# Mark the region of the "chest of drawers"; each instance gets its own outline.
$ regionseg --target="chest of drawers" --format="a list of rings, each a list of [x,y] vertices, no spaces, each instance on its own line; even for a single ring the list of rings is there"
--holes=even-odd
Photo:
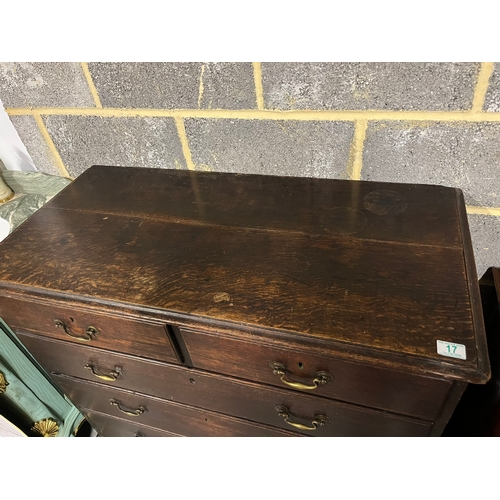
[[[411,436],[440,435],[468,383],[485,384],[490,374],[476,274],[463,199],[459,190],[443,187],[97,166],[90,168],[0,244],[0,315],[67,395],[103,436]]]

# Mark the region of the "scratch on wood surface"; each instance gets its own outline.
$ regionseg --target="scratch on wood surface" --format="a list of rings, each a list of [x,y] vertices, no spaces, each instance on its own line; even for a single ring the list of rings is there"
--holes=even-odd
[[[305,282],[293,277],[286,274],[280,273],[280,275],[290,279],[297,282],[301,283],[307,286],[311,287],[312,285],[306,282]]]
[[[225,292],[217,292],[213,297],[213,301],[217,303],[222,302],[230,302],[231,300],[231,298],[229,294]]]

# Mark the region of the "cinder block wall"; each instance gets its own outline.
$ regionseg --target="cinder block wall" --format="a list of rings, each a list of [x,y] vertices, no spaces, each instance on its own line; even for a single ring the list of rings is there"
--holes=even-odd
[[[0,98],[40,172],[75,178],[93,164],[271,174],[362,180],[438,184],[461,188],[465,194],[479,275],[492,265],[500,266],[500,64],[487,63],[0,63]]]

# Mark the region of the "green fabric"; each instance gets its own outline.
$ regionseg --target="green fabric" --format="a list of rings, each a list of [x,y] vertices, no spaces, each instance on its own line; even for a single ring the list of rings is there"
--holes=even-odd
[[[11,227],[10,233],[72,181],[62,177],[54,176],[37,172],[15,171],[4,171],[0,173],[5,182],[15,192],[15,197],[7,203],[0,205],[0,217],[8,221]]]
[[[20,428],[25,427],[24,432],[29,434],[31,425],[41,420],[52,419],[57,422],[59,429],[57,436],[62,437],[72,436],[75,430],[84,419],[83,415],[77,409],[63,394],[2,319],[0,317],[0,370],[8,384],[0,399],[0,410],[2,414],[7,410],[9,414],[18,415],[18,422],[12,422]],[[26,428],[26,421],[30,423]]]

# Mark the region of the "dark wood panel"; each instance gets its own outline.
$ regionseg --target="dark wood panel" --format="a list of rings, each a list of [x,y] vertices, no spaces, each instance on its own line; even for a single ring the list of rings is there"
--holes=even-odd
[[[82,409],[82,410],[97,432],[100,437],[178,437],[178,435],[143,425],[138,425],[137,423],[103,414],[98,412],[92,412]]]
[[[455,189],[445,187],[373,182],[218,173],[154,169],[140,169],[95,166],[89,169],[49,203],[48,207],[131,215],[143,218],[155,218],[184,223],[297,232],[313,235],[349,235],[359,238],[433,245],[460,247]]]
[[[115,417],[122,417],[132,422],[164,430],[171,433],[187,436],[196,437],[211,436],[215,437],[232,436],[236,437],[240,436],[257,437],[293,436],[295,433],[211,412],[201,409],[166,401],[140,394],[61,376],[56,376],[55,380],[69,398],[76,406],[84,408],[89,412],[97,411]],[[135,417],[126,415],[122,411],[137,411],[141,408],[145,408],[145,412]],[[121,411],[118,406],[109,404],[111,400],[120,404]]]
[[[458,404],[467,386],[467,383],[455,381],[441,410],[434,422],[434,425],[430,435],[433,436],[441,436],[443,432]]]
[[[484,375],[484,379],[483,383],[487,382],[491,377],[491,367],[489,358],[487,341],[481,301],[481,296],[476,267],[474,259],[474,252],[471,240],[467,213],[463,193],[457,189],[457,194],[458,210],[460,222],[461,236],[464,254],[465,270],[465,275],[469,289],[470,303],[473,325],[476,336],[477,364],[479,369]]]
[[[84,309],[62,307],[57,304],[46,304],[13,298],[0,295],[0,317],[17,333],[29,331],[41,333],[42,335],[65,340],[70,340],[76,343],[109,349],[115,351],[124,352],[166,361],[177,362],[178,358],[172,347],[165,324],[156,324],[142,320],[141,321],[111,316],[103,310],[101,314]],[[92,327],[96,332],[88,331]],[[81,339],[73,338],[73,334]]]

